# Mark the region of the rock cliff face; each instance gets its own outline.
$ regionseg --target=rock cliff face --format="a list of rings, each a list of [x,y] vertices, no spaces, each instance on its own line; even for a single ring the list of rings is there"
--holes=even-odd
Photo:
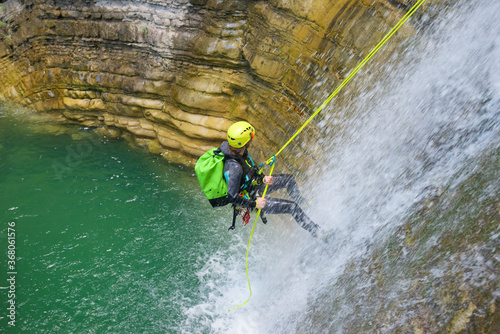
[[[0,99],[19,103],[40,112],[50,113],[89,126],[97,126],[104,134],[117,136],[131,133],[135,140],[171,161],[191,164],[206,150],[220,143],[228,126],[234,121],[245,119],[256,126],[258,133],[256,145],[263,160],[279,148],[331,91],[408,9],[408,0],[317,0],[313,1],[177,0],[104,1],[90,0],[10,0],[3,3],[0,15]],[[312,125],[310,130],[302,136],[302,140],[313,139],[317,131]],[[292,145],[286,154],[302,154],[302,148]],[[408,25],[398,34],[402,37],[412,33]],[[305,154],[302,163],[310,163],[311,155]]]
[[[224,140],[227,127],[234,121],[246,119],[257,128],[256,147],[260,162],[276,151],[405,13],[414,0],[125,0],[0,0],[0,101],[11,101],[70,122],[95,127],[105,135],[127,137],[172,161],[192,165],[201,154]],[[318,296],[310,301],[303,331],[328,332],[334,316],[342,317],[345,333],[382,331],[396,319],[405,319],[409,299],[414,320],[400,327],[403,332],[439,332],[439,328],[446,328],[449,333],[476,332],[499,332],[498,286],[469,283],[469,274],[486,259],[485,268],[479,279],[495,281],[497,273],[489,260],[497,256],[497,240],[488,233],[497,228],[500,206],[497,200],[477,205],[475,211],[462,204],[492,192],[489,181],[498,179],[496,169],[489,171],[486,166],[498,166],[498,151],[461,188],[448,191],[441,198],[429,200],[429,207],[414,216],[382,247],[373,247],[365,259],[352,263],[325,295]],[[318,139],[321,129],[314,123],[280,156],[290,169],[310,164],[321,149]],[[372,68],[391,55],[391,51],[401,40],[414,33],[408,22],[371,64]],[[400,286],[400,305],[385,297],[393,293],[395,280],[402,277],[405,284]],[[448,222],[450,226],[432,242],[431,230]],[[366,281],[361,295],[349,284],[356,278]],[[451,221],[463,219],[467,221],[466,228],[459,231]],[[338,106],[352,97],[343,93],[334,102]],[[477,225],[486,230],[476,241]],[[354,82],[349,85],[350,95],[359,89]],[[471,259],[472,266],[462,265],[461,259]],[[443,313],[451,320],[442,327]],[[470,192],[467,187],[482,189],[477,194]],[[454,0],[433,0],[433,4],[450,2]],[[401,253],[408,254],[404,262],[400,258]],[[335,114],[335,106],[327,111]]]

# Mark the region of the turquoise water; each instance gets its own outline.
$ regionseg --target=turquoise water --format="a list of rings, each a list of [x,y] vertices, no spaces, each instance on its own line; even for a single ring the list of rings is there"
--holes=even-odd
[[[92,333],[177,332],[185,319],[184,311],[199,301],[199,279],[197,275],[210,255],[233,241],[227,232],[229,212],[223,209],[214,213],[201,193],[193,169],[167,163],[162,158],[133,148],[125,141],[102,138],[91,130],[68,126],[54,126],[20,111],[7,112],[3,106],[0,112],[0,193],[1,286],[6,287],[7,237],[8,222],[15,222],[16,244],[16,327],[6,325],[7,290],[2,288],[1,327],[15,333]],[[217,214],[228,215],[219,219]]]

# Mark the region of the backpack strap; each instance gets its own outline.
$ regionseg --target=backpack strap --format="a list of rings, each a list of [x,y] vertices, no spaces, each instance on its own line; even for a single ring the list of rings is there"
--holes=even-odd
[[[236,216],[237,218],[239,211],[239,210],[235,205],[231,206],[233,207],[233,215],[232,224],[229,228],[228,231],[236,229],[235,228]]]
[[[247,176],[251,177],[249,176],[250,173],[254,174],[256,172],[249,171],[251,172],[244,173],[245,169],[244,165],[245,161],[243,157],[239,155],[236,155],[226,154],[220,150],[220,148],[214,152],[218,152],[218,155],[222,156],[223,154],[224,158],[224,163],[228,160],[233,160],[237,162],[242,168],[243,173],[240,182],[240,184],[245,184]]]

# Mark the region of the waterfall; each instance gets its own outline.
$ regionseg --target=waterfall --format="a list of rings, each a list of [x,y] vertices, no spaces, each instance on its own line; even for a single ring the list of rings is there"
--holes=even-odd
[[[379,80],[341,111],[336,108],[334,99],[321,120],[324,136],[318,143],[329,148],[330,155],[319,157],[321,163],[308,171],[308,179],[302,182],[307,194],[315,198],[307,211],[317,223],[336,232],[333,244],[324,245],[313,239],[290,220],[271,218],[269,226],[258,225],[250,251],[249,266],[253,295],[248,305],[228,313],[228,309],[246,300],[248,293],[244,268],[244,254],[249,230],[234,238],[234,246],[212,255],[198,275],[201,283],[199,304],[185,310],[187,321],[179,326],[186,334],[195,326],[202,326],[216,333],[387,333],[409,330],[417,332],[455,332],[493,316],[499,297],[499,231],[500,65],[500,2],[464,1],[435,13],[432,21],[425,14],[417,34],[401,47],[386,66],[380,69],[364,69],[359,80]]]

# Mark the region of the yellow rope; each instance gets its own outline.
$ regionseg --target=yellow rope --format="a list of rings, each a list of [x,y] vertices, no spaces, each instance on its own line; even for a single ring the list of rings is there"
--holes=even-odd
[[[246,264],[246,274],[249,288],[250,294],[248,298],[245,302],[240,305],[235,306],[232,308],[228,310],[228,312],[236,308],[240,307],[244,305],[251,299],[252,293],[251,285],[250,283],[248,269],[248,258],[250,245],[257,221],[261,213],[261,209],[257,210],[257,215],[252,227],[248,244],[247,248],[245,266]],[[265,197],[268,187],[267,183],[262,196],[263,199]],[[270,171],[270,176],[272,173],[274,168],[274,164],[273,164]]]
[[[273,172],[275,164],[275,159],[300,133],[319,113],[340,91],[356,74],[376,53],[392,36],[413,14],[426,0],[418,0],[412,7],[384,37],[375,47],[363,60],[323,103],[295,133],[275,155],[266,161],[266,164],[271,165],[269,176],[271,176]],[[246,272],[250,295],[248,299],[243,303],[228,310],[228,312],[244,305],[250,300],[252,293],[248,271],[248,258],[250,245],[257,221],[262,211],[259,209],[251,231],[249,241],[247,246],[246,259],[245,263],[246,267]],[[268,189],[268,185],[266,185],[262,198],[264,198]]]
[[[407,20],[426,0],[419,0],[399,21],[385,36],[375,47],[363,60],[351,73],[335,90],[323,103],[310,117],[295,133],[277,153],[271,158],[266,161],[267,165],[268,164],[286,148],[300,133],[319,113],[340,91],[357,73],[376,53],[392,36]]]

